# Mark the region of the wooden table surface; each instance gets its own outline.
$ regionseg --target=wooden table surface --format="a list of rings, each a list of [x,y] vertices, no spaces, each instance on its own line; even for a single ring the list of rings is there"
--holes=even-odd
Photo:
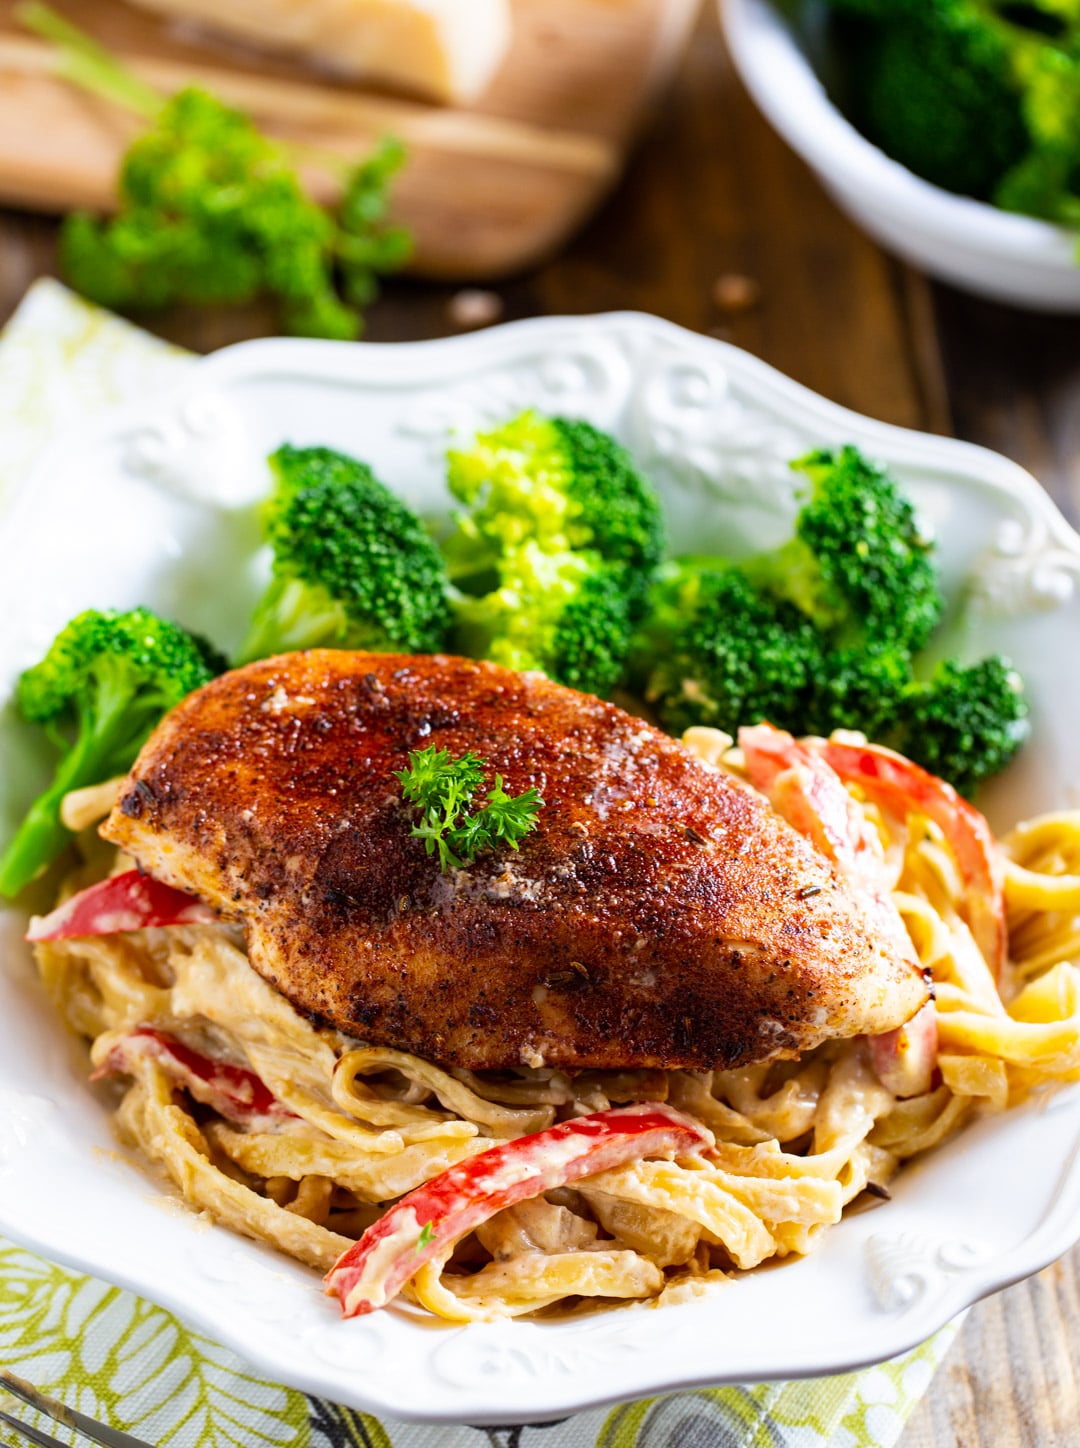
[[[709,14],[617,193],[568,250],[540,270],[498,288],[505,318],[630,308],[648,311],[741,345],[829,398],[886,421],[958,436],[998,449],[1033,471],[1074,524],[1080,524],[1080,321],[1022,314],[936,286],[886,256],[842,217],[807,172],[760,119],[734,77],[715,23]],[[908,1426],[902,1448],[1048,1448],[1080,1442],[1080,1249],[1039,1276],[974,1307],[942,1371]],[[369,314],[371,340],[408,340],[454,333],[453,288],[396,281]],[[54,268],[55,224],[41,217],[0,212],[0,322],[10,313],[33,278]],[[270,330],[269,314],[253,309],[230,313],[178,314],[142,320],[175,341],[203,351]],[[749,278],[758,300],[744,310],[724,310],[717,302],[717,281],[729,277]]]

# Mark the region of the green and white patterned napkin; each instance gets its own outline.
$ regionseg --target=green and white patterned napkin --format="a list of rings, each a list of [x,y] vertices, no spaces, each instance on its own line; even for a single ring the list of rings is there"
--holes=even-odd
[[[81,1411],[163,1448],[504,1448],[774,1448],[891,1448],[957,1333],[955,1323],[910,1354],[862,1372],[817,1380],[689,1391],[578,1414],[555,1424],[521,1428],[423,1427],[374,1418],[260,1379],[230,1352],[188,1329],[169,1313],[125,1291],[57,1267],[0,1238],[0,1363]],[[188,355],[75,297],[56,282],[44,279],[32,288],[0,339],[0,506],[23,478],[40,449],[58,430],[169,383],[191,363]],[[73,1436],[20,1408],[20,1415],[68,1442]],[[0,1424],[0,1444],[20,1443]]]

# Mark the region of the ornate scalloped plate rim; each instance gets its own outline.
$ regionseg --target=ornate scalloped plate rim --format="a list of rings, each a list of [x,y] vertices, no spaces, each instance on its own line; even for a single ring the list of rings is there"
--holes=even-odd
[[[157,411],[182,403],[198,390],[271,377],[386,390],[403,384],[444,381],[451,370],[450,360],[476,351],[487,363],[511,360],[535,342],[551,347],[588,329],[599,337],[620,334],[672,344],[704,359],[722,360],[737,378],[776,401],[786,400],[833,427],[843,423],[845,435],[886,440],[889,459],[913,466],[925,465],[963,475],[1012,497],[1047,527],[1050,537],[1080,565],[1080,537],[1031,473],[1003,455],[979,445],[882,422],[827,399],[742,349],[646,313],[628,311],[586,315],[528,318],[467,335],[404,343],[339,343],[305,339],[267,338],[238,343],[196,360],[182,383],[150,400]],[[129,435],[147,424],[146,402],[115,408],[97,425],[79,429],[78,445]],[[17,525],[20,505],[33,490],[34,480],[54,467],[57,458],[76,448],[76,440],[67,435],[51,444],[34,470],[10,496],[5,508],[6,524]]]
[[[362,1408],[415,1421],[534,1422],[637,1395],[753,1378],[794,1378],[853,1370],[912,1348],[971,1302],[1043,1268],[1080,1236],[1080,1121],[1075,1100],[1053,1115],[1075,1129],[1037,1223],[1023,1240],[991,1257],[939,1271],[932,1287],[895,1311],[876,1311],[832,1344],[812,1340],[781,1360],[766,1347],[738,1343],[719,1359],[705,1328],[732,1325],[729,1314],[711,1317],[709,1302],[687,1304],[661,1313],[636,1308],[570,1324],[503,1324],[489,1331],[404,1323],[401,1313],[368,1320],[366,1329],[396,1353],[407,1338],[409,1347],[392,1371],[365,1382],[351,1369],[318,1357],[308,1339],[324,1330],[318,1321],[293,1343],[269,1322],[261,1334],[257,1308],[230,1301],[228,1274],[195,1282],[187,1271],[159,1277],[126,1267],[110,1241],[66,1239],[0,1197],[0,1230],[32,1251],[148,1296],[230,1347],[271,1378]],[[642,348],[662,342],[683,356],[719,362],[746,389],[837,433],[879,444],[891,460],[976,482],[1012,500],[1043,527],[1042,551],[1064,554],[1070,570],[1080,567],[1080,541],[1033,478],[1013,463],[981,448],[880,424],[830,403],[733,347],[640,314],[615,314],[597,318],[547,318],[517,323],[468,337],[421,343],[349,346],[277,340],[242,344],[199,362],[171,397],[177,402],[197,389],[263,379],[379,389],[467,376],[471,358],[488,367],[585,339],[630,339]],[[414,1403],[408,1388],[438,1349],[472,1341],[480,1345],[503,1344],[526,1359],[531,1351],[609,1349],[609,1361],[590,1362],[587,1381],[566,1370],[558,1380],[517,1382],[510,1411],[505,1395],[487,1393],[482,1382],[441,1389],[434,1407]],[[230,1236],[230,1249],[240,1271],[247,1261],[271,1292],[269,1272],[281,1259]],[[92,434],[117,440],[147,421],[147,405],[116,412]],[[680,1343],[679,1363],[650,1369],[649,1350],[672,1338]],[[281,1290],[310,1305],[317,1293],[283,1270]],[[926,1232],[925,1221],[899,1214],[889,1225],[891,1236]],[[88,444],[86,433],[59,442],[41,467]],[[20,506],[33,492],[32,477],[11,505],[7,520],[17,529]],[[866,1220],[849,1223],[850,1242],[867,1249]],[[56,1112],[41,1132],[46,1139],[59,1130]],[[784,1268],[795,1291],[800,1264]],[[929,1244],[939,1254],[950,1245],[937,1238]]]
[[[521,1410],[493,1409],[467,1392],[451,1411],[424,1411],[369,1383],[360,1384],[344,1376],[345,1368],[315,1362],[306,1348],[310,1328],[299,1342],[286,1342],[277,1330],[270,1341],[253,1342],[249,1324],[237,1326],[230,1319],[230,1303],[206,1306],[180,1287],[170,1288],[128,1272],[111,1257],[86,1248],[73,1251],[47,1235],[39,1236],[29,1224],[0,1218],[0,1232],[24,1248],[74,1271],[86,1273],[146,1298],[178,1316],[187,1325],[228,1347],[267,1379],[368,1412],[421,1424],[465,1422],[478,1427],[559,1420],[570,1413],[606,1407],[630,1398],[735,1383],[813,1378],[858,1371],[913,1350],[968,1307],[1045,1269],[1080,1239],[1080,1134],[1041,1226],[1009,1253],[952,1273],[919,1311],[916,1307],[890,1314],[894,1327],[884,1347],[807,1355],[799,1360],[771,1360],[727,1370],[705,1363],[659,1379],[636,1374],[633,1383],[598,1388],[575,1385],[571,1393],[557,1396],[545,1387],[543,1399],[527,1400]],[[618,1310],[603,1317],[568,1324],[574,1336],[569,1348],[582,1347],[605,1326],[638,1321],[647,1313],[670,1337],[676,1316],[695,1312],[701,1304],[690,1303],[655,1313],[646,1308]],[[424,1325],[420,1330],[439,1339],[428,1358],[454,1338],[478,1331],[474,1327]],[[559,1324],[536,1326],[513,1322],[497,1326],[542,1333],[559,1330]],[[649,1344],[627,1342],[637,1367]],[[511,1344],[511,1350],[528,1353],[528,1344]],[[337,1325],[336,1314],[330,1314],[328,1327]],[[676,1334],[681,1341],[689,1336],[685,1328]],[[268,1252],[268,1264],[282,1260]],[[601,1372],[592,1364],[594,1379]]]

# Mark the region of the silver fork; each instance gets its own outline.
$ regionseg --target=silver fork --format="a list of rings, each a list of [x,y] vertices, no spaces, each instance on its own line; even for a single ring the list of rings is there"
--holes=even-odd
[[[4,1390],[63,1426],[77,1431],[104,1448],[150,1448],[142,1440],[98,1422],[68,1407],[7,1370],[0,1368],[0,1397]],[[0,1421],[40,1448],[68,1448],[55,1437],[19,1420],[0,1408]]]

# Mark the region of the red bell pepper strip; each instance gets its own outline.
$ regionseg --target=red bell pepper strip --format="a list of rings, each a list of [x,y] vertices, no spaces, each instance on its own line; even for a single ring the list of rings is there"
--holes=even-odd
[[[90,1079],[129,1073],[133,1057],[141,1055],[157,1060],[166,1072],[196,1099],[212,1107],[221,1115],[234,1122],[250,1126],[268,1117],[294,1118],[295,1114],[281,1103],[258,1076],[249,1069],[207,1057],[170,1034],[148,1027],[139,1027],[120,1038],[112,1045],[105,1060]]]
[[[896,815],[916,812],[932,820],[942,831],[955,856],[967,890],[969,922],[974,938],[998,978],[1007,955],[1007,942],[1003,864],[986,818],[945,782],[894,751],[872,744],[859,745],[827,740],[814,747],[842,779],[858,784],[868,795]]]
[[[906,959],[914,969],[921,970],[909,936],[892,899],[884,863],[872,843],[871,827],[837,772],[822,755],[785,732],[766,724],[739,729],[739,742],[752,783],[767,794],[779,813],[820,848],[873,904],[878,929],[900,959]],[[937,1059],[937,1017],[933,1001],[928,1001],[909,1021],[889,1032],[868,1038],[872,1065],[881,1082],[899,1097],[915,1096],[930,1089]]]
[[[769,796],[778,812],[841,868],[844,874],[879,895],[889,889],[880,855],[874,850],[866,818],[835,772],[818,755],[788,733],[765,723],[739,729],[738,740],[753,785]]]
[[[546,1191],[638,1159],[698,1151],[714,1143],[711,1131],[687,1116],[661,1103],[641,1103],[568,1120],[545,1130],[494,1146],[439,1174],[398,1201],[344,1253],[323,1280],[328,1294],[339,1296],[345,1318],[369,1313],[389,1302],[421,1267],[501,1210]]]
[[[176,925],[215,923],[218,918],[211,909],[193,896],[164,884],[137,870],[131,870],[93,885],[71,897],[45,917],[33,917],[25,939],[33,942],[95,936]]]
[[[874,845],[870,824],[836,772],[818,754],[786,732],[765,724],[740,729],[738,738],[752,783],[767,794],[779,814],[818,847],[858,889],[864,902],[871,910],[880,936],[897,960],[905,961],[921,973],[922,969],[907,931],[896,908],[881,855]]]

